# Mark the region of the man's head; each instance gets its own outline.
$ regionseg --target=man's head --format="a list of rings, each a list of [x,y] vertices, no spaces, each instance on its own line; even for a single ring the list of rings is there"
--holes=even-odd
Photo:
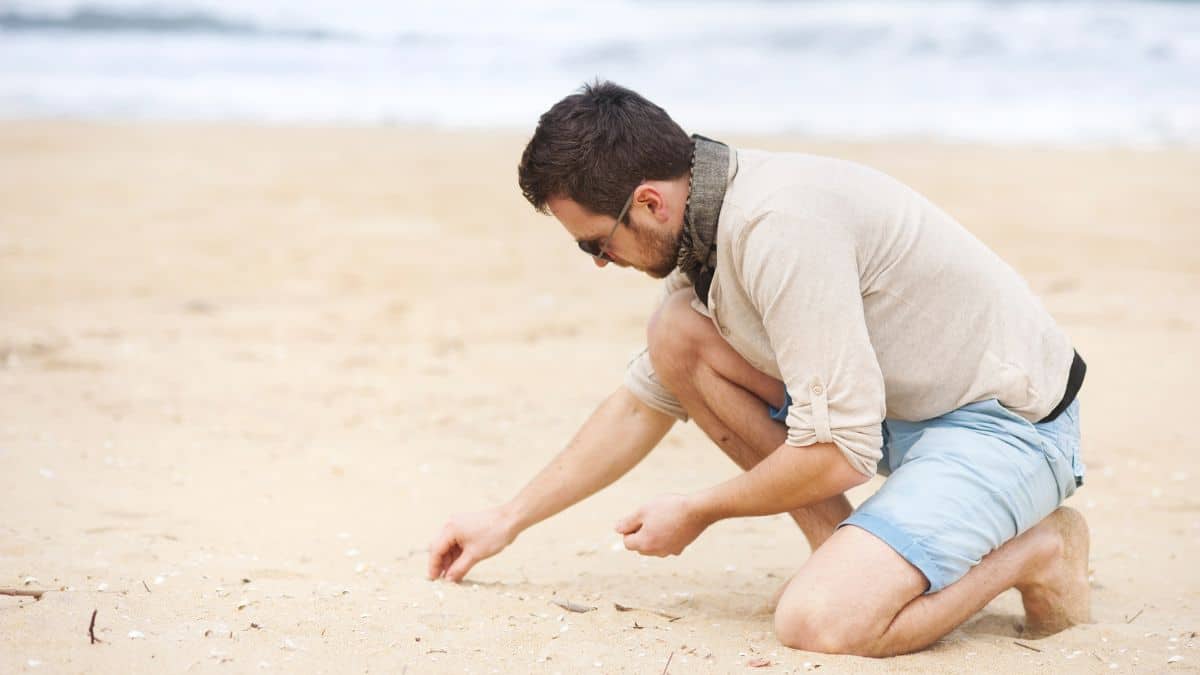
[[[599,266],[611,261],[623,266],[633,266],[655,277],[666,276],[674,267],[687,196],[687,182],[694,146],[689,136],[662,109],[632,91],[609,82],[597,82],[562,100],[541,116],[536,131],[526,147],[519,166],[519,182],[524,195],[539,212],[553,214],[584,248],[597,253],[603,246],[606,256],[595,258]],[[627,215],[618,223],[616,219],[628,202]]]

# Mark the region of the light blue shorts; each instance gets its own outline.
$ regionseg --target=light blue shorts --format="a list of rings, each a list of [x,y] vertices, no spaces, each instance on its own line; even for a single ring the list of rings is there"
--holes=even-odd
[[[929,581],[928,593],[936,592],[964,576],[982,557],[1041,521],[1082,485],[1084,468],[1080,458],[1079,400],[1075,401],[1052,422],[1034,424],[1006,409],[994,399],[970,404],[931,420],[910,422],[888,419],[883,424],[883,455],[877,470],[888,478],[878,492],[864,502],[841,526],[852,525],[874,534],[922,572]]]

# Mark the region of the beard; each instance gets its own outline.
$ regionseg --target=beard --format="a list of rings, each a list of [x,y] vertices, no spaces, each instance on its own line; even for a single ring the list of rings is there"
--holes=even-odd
[[[677,266],[678,254],[682,236],[682,231],[672,234],[650,229],[644,229],[636,226],[631,221],[630,225],[633,229],[638,239],[640,249],[648,263],[645,267],[640,268],[643,272],[655,279],[662,279],[669,275]]]

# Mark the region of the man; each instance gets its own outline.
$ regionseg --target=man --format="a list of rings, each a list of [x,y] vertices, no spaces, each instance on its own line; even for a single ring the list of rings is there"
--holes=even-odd
[[[1068,340],[1017,273],[951,218],[914,191],[883,174],[853,163],[809,155],[737,150],[703,137],[690,137],[661,109],[630,90],[599,81],[562,100],[542,116],[518,166],[520,186],[535,209],[552,213],[599,266],[631,267],[667,281],[665,299],[648,326],[648,349],[630,364],[624,384],[593,413],[567,447],[511,501],[493,510],[454,516],[432,543],[428,574],[458,582],[475,563],[504,549],[522,530],[603,488],[633,467],[662,438],[675,419],[692,419],[746,472],[700,493],[657,497],[616,524],[628,549],[647,555],[676,555],[717,519],[790,512],[814,551],[784,588],[775,608],[775,632],[784,645],[814,651],[881,656],[921,650],[959,625],[1001,592],[1015,586],[1023,596],[1028,635],[1048,634],[1089,619],[1088,531],[1080,514],[1058,506],[1082,483],[1077,394],[1085,367]],[[876,470],[889,476],[880,490],[853,512],[843,493],[869,479]]]

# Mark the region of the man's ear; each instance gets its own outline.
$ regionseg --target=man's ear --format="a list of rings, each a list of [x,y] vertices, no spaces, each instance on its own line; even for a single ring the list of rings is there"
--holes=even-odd
[[[648,184],[643,184],[637,188],[634,199],[635,203],[645,206],[656,220],[661,220],[665,219],[664,200],[662,193],[655,186]]]

